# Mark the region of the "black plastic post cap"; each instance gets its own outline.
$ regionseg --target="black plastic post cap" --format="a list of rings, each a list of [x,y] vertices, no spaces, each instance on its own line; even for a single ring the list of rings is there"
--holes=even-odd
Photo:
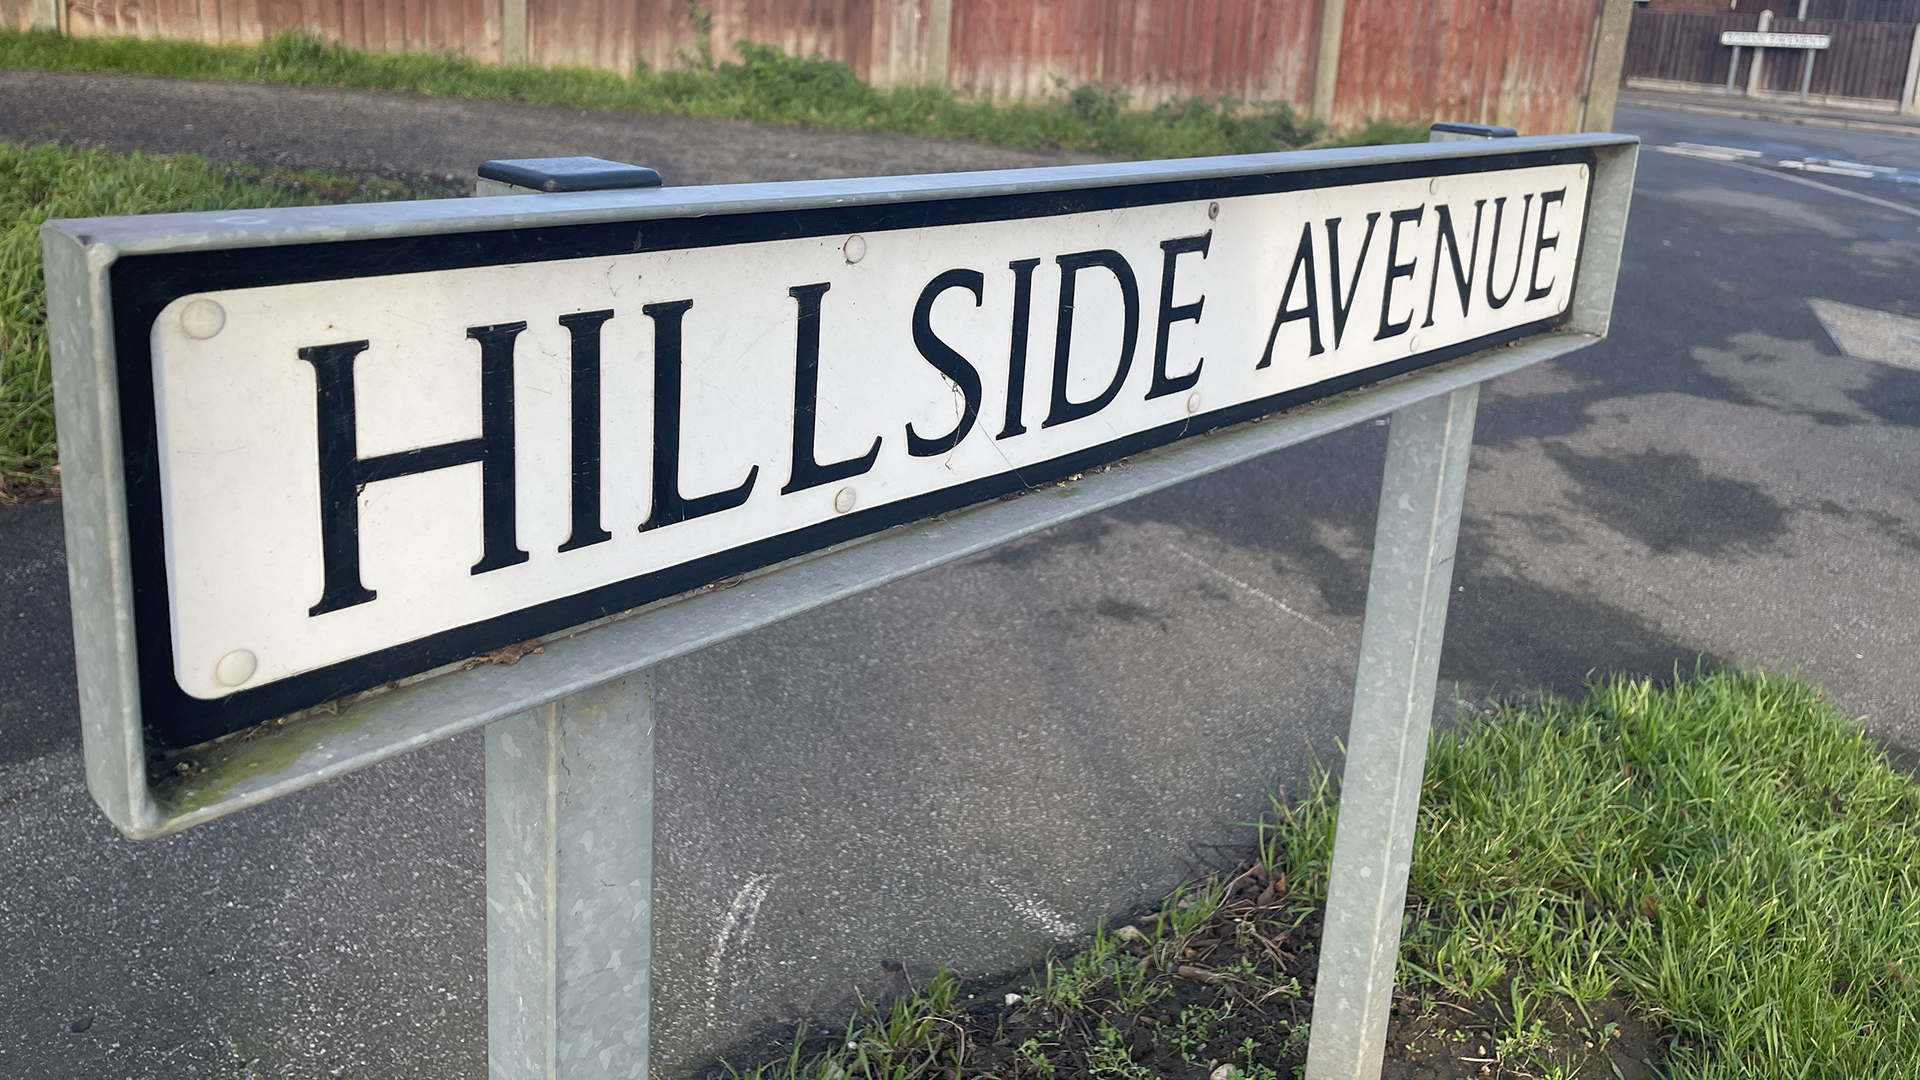
[[[1435,133],[1468,138],[1493,138],[1518,137],[1516,129],[1504,126],[1458,122],[1435,122],[1430,127],[1430,134]]]
[[[577,156],[548,158],[491,160],[479,165],[478,175],[485,179],[550,193],[661,187],[663,182],[659,173],[650,168],[592,157]]]

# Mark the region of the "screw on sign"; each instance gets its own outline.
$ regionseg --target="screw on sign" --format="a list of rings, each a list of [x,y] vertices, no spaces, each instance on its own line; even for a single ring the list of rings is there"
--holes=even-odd
[[[923,177],[661,190],[652,172],[587,160],[496,163],[482,190],[540,196],[48,223],[43,230],[89,786],[108,818],[131,837],[164,836],[475,727],[487,726],[490,1056],[497,1077],[646,1074],[652,863],[651,666],[819,605],[1340,428],[1393,416],[1309,1072],[1333,1077],[1378,1061],[1399,923],[1374,916],[1399,907],[1424,742],[1479,381],[1599,341],[1609,317],[1637,141],[1588,135]],[[183,767],[148,776],[149,747]]]

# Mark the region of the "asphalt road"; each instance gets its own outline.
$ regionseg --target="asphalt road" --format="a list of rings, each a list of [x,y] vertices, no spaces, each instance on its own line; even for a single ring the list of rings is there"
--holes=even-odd
[[[800,1016],[842,1017],[853,994],[896,986],[881,957],[981,974],[1019,969],[1059,938],[1153,899],[1180,877],[1234,858],[1270,784],[1292,786],[1335,754],[1349,702],[1384,428],[1368,425],[817,612],[672,664],[660,671],[656,1033],[663,1075],[685,1075]],[[1704,658],[1803,670],[1884,739],[1920,746],[1914,650],[1920,583],[1906,572],[1920,547],[1920,371],[1842,357],[1803,301],[1809,296],[1919,316],[1920,197],[1897,177],[1839,177],[1651,151],[1643,156],[1612,340],[1490,385],[1484,394],[1443,670],[1443,697],[1575,688],[1594,670],[1667,675]],[[479,741],[463,738],[164,842],[120,841],[93,810],[80,781],[56,512],[40,507],[0,512],[0,955],[0,1076],[483,1076],[482,816]],[[0,138],[33,136],[445,177],[489,156],[587,152],[646,162],[678,182],[1020,163],[1036,156],[946,144],[415,98],[0,73]],[[1624,109],[1618,125],[1659,145],[1689,142],[1920,168],[1920,141]],[[447,128],[447,108],[488,119],[484,131]],[[201,144],[180,141],[212,114],[225,126]],[[333,128],[354,115],[351,147]]]

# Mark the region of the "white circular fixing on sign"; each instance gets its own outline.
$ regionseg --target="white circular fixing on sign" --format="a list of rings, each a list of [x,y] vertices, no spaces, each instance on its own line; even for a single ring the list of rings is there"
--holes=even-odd
[[[1435,178],[1430,178],[1428,188],[1430,194],[1437,194],[1437,177]]]
[[[1578,169],[1578,176],[1583,180],[1587,178],[1588,174],[1588,168],[1585,164],[1581,164]]]
[[[856,493],[852,487],[844,487],[835,494],[833,502],[834,509],[839,513],[848,513],[856,506]]]
[[[218,660],[215,666],[214,676],[216,681],[223,686],[235,687],[244,683],[253,676],[257,669],[257,659],[254,653],[246,649],[237,649],[227,653]]]
[[[1415,335],[1409,338],[1409,352],[1417,352],[1419,348],[1419,337]]]
[[[206,299],[198,299],[185,304],[180,313],[181,331],[191,338],[205,340],[217,335],[223,329],[226,315],[223,308],[216,302]]]
[[[1200,411],[1202,402],[1201,395],[1197,392],[1192,392],[1187,398],[1185,402],[1185,409],[1188,414],[1196,414]]]
[[[1219,202],[1213,202],[1209,204],[1207,215],[1210,220],[1217,219],[1220,211]]]
[[[860,262],[865,256],[867,249],[867,244],[863,237],[857,234],[849,237],[843,245],[843,252],[846,262],[851,264]]]

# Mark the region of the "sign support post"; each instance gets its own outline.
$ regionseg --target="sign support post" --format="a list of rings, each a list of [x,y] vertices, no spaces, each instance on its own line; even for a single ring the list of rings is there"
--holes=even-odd
[[[650,1058],[654,758],[651,669],[643,669],[494,723],[485,728],[486,789],[488,1053],[490,1080],[646,1080]],[[481,165],[477,196],[659,186],[654,170],[592,157],[491,161]]]
[[[491,1080],[592,1080],[647,1077],[649,1060],[654,768],[650,671],[643,670],[490,725],[486,730],[488,1059]]]
[[[1473,384],[1406,406],[1392,414],[1362,633],[1361,651],[1343,779],[1306,1074],[1309,1080],[1377,1078],[1381,1071],[1413,842],[1479,391]]]

